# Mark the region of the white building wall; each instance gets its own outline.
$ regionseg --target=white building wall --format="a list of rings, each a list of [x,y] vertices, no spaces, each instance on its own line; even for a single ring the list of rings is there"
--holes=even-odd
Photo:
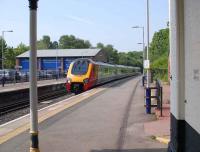
[[[171,85],[171,95],[170,99],[171,105],[171,113],[179,120],[184,120],[185,118],[185,106],[184,99],[185,101],[184,94],[184,44],[184,30],[183,25],[184,21],[183,10],[183,1],[181,0],[170,0],[170,5],[169,3],[170,9],[170,58],[170,66],[171,72],[170,70],[171,76],[172,78],[170,83]]]
[[[185,12],[184,10],[185,18],[185,69],[186,67],[185,76],[185,97],[187,102],[185,106],[185,119],[194,129],[200,133],[200,0],[184,0],[185,2]]]

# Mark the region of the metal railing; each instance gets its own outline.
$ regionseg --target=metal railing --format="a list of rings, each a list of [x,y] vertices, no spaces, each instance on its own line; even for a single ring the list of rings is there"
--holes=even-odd
[[[154,107],[158,107],[156,108],[160,110],[160,116],[162,117],[163,106],[162,108],[163,101],[163,88],[161,84],[160,80],[156,80],[155,87],[153,87],[145,88],[146,92],[146,96],[145,97],[146,101],[149,101],[147,102],[146,103],[146,112],[149,114],[151,114],[151,108]],[[156,102],[156,104],[152,104],[152,99],[156,99],[157,104]],[[152,93],[153,91],[151,90],[155,90],[155,95],[152,95]]]
[[[13,70],[9,70],[5,69],[7,70],[0,70],[0,83],[4,88],[4,85],[9,84],[16,83],[29,82],[29,75],[30,75],[29,71],[21,71]],[[61,79],[66,77],[66,72],[62,72],[57,70],[58,71],[54,70],[38,70],[37,73],[37,79],[38,81],[45,80],[57,79]]]

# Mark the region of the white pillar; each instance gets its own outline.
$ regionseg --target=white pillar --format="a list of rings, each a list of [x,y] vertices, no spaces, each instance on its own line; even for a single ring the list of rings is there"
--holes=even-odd
[[[200,32],[199,28],[200,26],[200,10],[199,8],[200,4],[200,0],[170,0],[170,50],[171,62],[170,66],[171,70],[171,96],[170,100],[171,104],[171,137],[170,148],[172,152],[195,152],[200,151],[200,120],[199,116],[200,104],[199,100],[200,92],[200,42],[199,44]]]
[[[171,76],[171,102],[172,106],[171,107],[171,111],[176,118],[179,119],[184,120],[185,118],[184,106],[186,104],[184,103],[185,99],[184,95],[185,93],[184,89],[185,87],[184,83],[185,81],[185,66],[184,59],[185,61],[184,50],[184,13],[183,0],[171,0],[170,7],[170,58],[171,64],[170,62]]]

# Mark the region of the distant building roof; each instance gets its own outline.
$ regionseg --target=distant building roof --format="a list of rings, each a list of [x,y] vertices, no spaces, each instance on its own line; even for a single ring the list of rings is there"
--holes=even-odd
[[[100,49],[49,49],[47,50],[37,50],[37,57],[82,57],[80,56],[89,57],[95,56],[102,50]],[[29,51],[27,51],[22,54],[17,56],[17,58],[25,58],[29,57]]]

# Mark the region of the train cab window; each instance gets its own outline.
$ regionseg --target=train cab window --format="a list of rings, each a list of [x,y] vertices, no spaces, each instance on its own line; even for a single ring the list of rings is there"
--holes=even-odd
[[[72,74],[77,75],[82,75],[87,73],[88,69],[89,62],[84,60],[80,61],[76,61],[73,65],[72,70]]]

